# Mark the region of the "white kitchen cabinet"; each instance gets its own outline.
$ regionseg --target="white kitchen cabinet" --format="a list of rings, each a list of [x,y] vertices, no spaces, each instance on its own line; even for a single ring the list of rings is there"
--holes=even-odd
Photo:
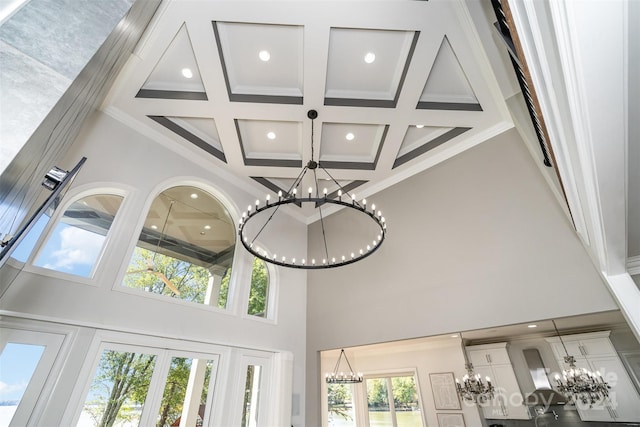
[[[579,404],[576,405],[582,421],[640,422],[640,398],[634,385],[610,340],[608,331],[593,333],[562,336],[562,340],[569,354],[575,357],[577,367],[600,373],[611,388],[609,392],[609,398],[592,406]],[[568,368],[563,358],[567,355],[558,337],[546,338],[550,344],[557,360],[562,369]]]
[[[527,407],[523,403],[523,398],[506,348],[507,343],[492,344],[466,347],[468,357],[473,366],[475,372],[481,375],[484,381],[485,377],[489,377],[495,389],[493,399],[485,404],[481,405],[485,419],[531,419],[530,414]]]

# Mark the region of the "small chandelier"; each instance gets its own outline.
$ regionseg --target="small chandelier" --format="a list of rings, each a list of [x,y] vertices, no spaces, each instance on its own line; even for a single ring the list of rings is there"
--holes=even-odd
[[[575,403],[580,402],[585,405],[588,403],[590,407],[601,400],[608,399],[610,386],[604,380],[598,371],[594,373],[584,368],[579,368],[575,366],[576,361],[574,356],[569,355],[565,345],[559,333],[554,320],[552,320],[557,335],[565,351],[564,362],[568,364],[568,368],[563,370],[561,379],[560,374],[555,375],[558,390],[567,397],[569,401]]]
[[[458,395],[464,400],[476,403],[484,403],[494,398],[494,388],[488,376],[485,378],[486,384],[483,381],[480,374],[476,374],[473,369],[473,365],[468,361],[464,344],[462,337],[462,333],[460,333],[462,344],[462,349],[465,360],[465,368],[467,372],[462,379],[462,384],[458,378],[455,379]]]
[[[374,253],[384,241],[386,234],[386,222],[381,210],[376,210],[376,204],[367,204],[366,198],[359,201],[339,184],[320,163],[314,160],[314,147],[313,142],[314,134],[313,121],[318,115],[317,111],[311,110],[306,114],[311,121],[311,158],[286,193],[279,191],[273,201],[271,195],[267,195],[264,204],[257,199],[254,206],[249,205],[239,221],[239,239],[247,251],[266,262],[285,267],[301,269],[318,269],[338,267],[359,261]],[[303,204],[312,205],[318,213],[322,234],[322,241],[318,244],[324,249],[318,258],[297,255],[269,253],[266,249],[259,247],[257,239],[269,225],[281,206],[288,205],[296,205],[301,208]],[[337,253],[330,251],[327,241],[327,236],[322,208],[328,205],[334,205],[346,208],[357,214],[358,222],[368,224],[371,229],[359,235],[359,242],[350,242],[353,246],[350,250],[343,253]],[[327,188],[324,188],[321,195],[317,174],[318,170],[324,172],[326,179],[336,185],[337,190],[329,194]],[[300,189],[303,179],[308,172],[313,174],[313,184],[304,195]],[[254,222],[255,232],[251,236],[247,226],[250,222]],[[258,217],[264,218],[261,226],[259,223]],[[262,242],[268,247],[267,242]]]
[[[344,349],[342,349],[339,357],[333,371],[325,374],[326,383],[333,384],[339,384],[362,383],[363,381],[363,377],[362,373],[354,373],[354,372],[346,355]],[[348,374],[343,371],[339,371],[340,364],[343,358],[346,362],[349,369]]]

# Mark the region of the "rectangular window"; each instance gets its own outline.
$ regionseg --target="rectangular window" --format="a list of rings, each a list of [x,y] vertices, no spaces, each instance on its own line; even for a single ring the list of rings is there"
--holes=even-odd
[[[368,413],[368,425],[379,427],[423,427],[423,420],[418,397],[417,388],[414,376],[388,376],[390,377],[366,378]]]
[[[247,369],[243,405],[242,421],[241,426],[244,427],[258,427],[258,419],[261,375],[261,365],[248,365]]]
[[[5,427],[9,425],[20,403],[28,385],[29,384],[44,351],[46,347],[39,345],[34,345],[8,342],[0,355],[0,401],[2,404],[0,407],[0,426]]]
[[[356,427],[355,410],[353,400],[353,386],[350,384],[327,384],[328,414],[328,425],[332,427]]]

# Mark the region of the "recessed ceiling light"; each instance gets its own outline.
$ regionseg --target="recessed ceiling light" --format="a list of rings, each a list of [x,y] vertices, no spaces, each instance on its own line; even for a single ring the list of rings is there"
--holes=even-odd
[[[211,226],[210,225],[206,225],[205,224],[204,229],[207,230],[211,229]]]
[[[420,129],[425,127],[423,126],[425,125],[416,125],[416,128]]]
[[[526,327],[530,328],[535,328],[538,326],[535,324],[531,324]]]
[[[274,140],[276,138],[276,134],[273,132],[268,132],[267,134],[267,138],[271,140]]]
[[[458,334],[453,334],[455,335],[451,335],[451,338],[458,338]]]
[[[350,141],[354,140],[355,136],[353,133],[350,132],[346,134],[345,138],[349,141]]]
[[[193,193],[189,196],[193,199],[197,199],[198,198],[198,194],[194,193]]]
[[[373,63],[375,61],[376,57],[375,53],[369,52],[364,56],[364,61],[369,64]]]
[[[259,58],[264,62],[266,62],[270,60],[270,54],[268,51],[264,50],[263,50],[259,52]]]
[[[155,230],[158,228],[157,225],[151,225],[151,228]]]
[[[182,75],[186,78],[189,79],[193,77],[193,73],[191,69],[189,68],[183,68],[181,71]]]

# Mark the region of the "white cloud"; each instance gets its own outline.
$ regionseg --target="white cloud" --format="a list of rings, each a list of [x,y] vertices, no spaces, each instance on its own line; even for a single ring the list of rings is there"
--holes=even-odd
[[[72,270],[75,266],[82,265],[89,266],[93,265],[99,254],[104,240],[104,236],[74,227],[66,227],[60,233],[60,248],[51,253],[51,262],[44,266],[47,268]]]
[[[24,382],[16,384],[8,384],[4,382],[0,381],[0,400],[14,399],[16,395],[21,396],[29,383]]]

